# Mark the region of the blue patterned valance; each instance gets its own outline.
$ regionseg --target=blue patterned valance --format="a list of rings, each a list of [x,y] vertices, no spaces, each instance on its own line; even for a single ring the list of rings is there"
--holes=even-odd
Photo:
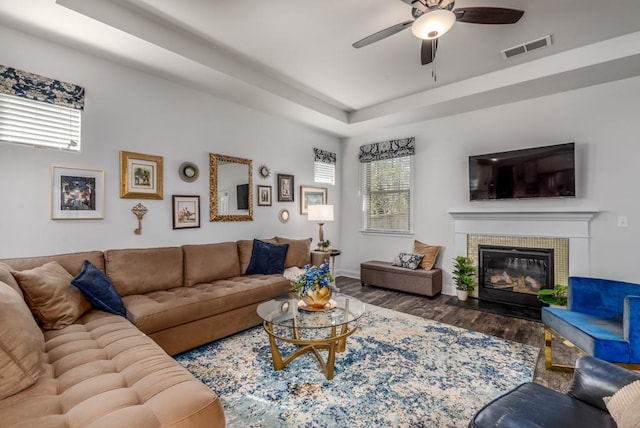
[[[80,110],[84,110],[84,105],[85,89],[80,86],[56,80],[35,74],[0,65],[0,92],[8,95],[12,95],[32,100]]]
[[[415,155],[415,138],[413,137],[401,139],[392,140],[364,145],[360,147],[359,156],[359,161],[363,163],[381,160],[390,159]]]
[[[313,149],[314,153],[314,161],[317,162],[321,162],[334,165],[336,164],[336,154],[332,152],[327,151],[320,149],[315,148]]]

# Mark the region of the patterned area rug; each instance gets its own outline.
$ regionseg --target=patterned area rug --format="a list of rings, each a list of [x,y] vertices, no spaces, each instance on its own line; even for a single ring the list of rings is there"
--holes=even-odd
[[[229,427],[325,427],[332,426],[366,427],[375,426],[466,427],[475,412],[487,402],[517,385],[532,379],[539,349],[529,346],[367,304],[367,311],[356,334],[348,338],[346,351],[336,356],[334,380],[326,380],[316,359],[310,354],[303,355],[280,371],[274,371],[267,335],[261,326],[176,356],[176,360],[207,385],[221,397]]]

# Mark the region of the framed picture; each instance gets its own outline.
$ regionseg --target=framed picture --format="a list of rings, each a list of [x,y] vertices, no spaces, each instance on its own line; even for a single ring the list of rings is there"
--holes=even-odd
[[[104,218],[104,170],[85,169],[52,165],[51,170],[51,219],[100,219]]]
[[[173,229],[200,228],[200,197],[198,196],[172,195],[173,205]]]
[[[286,174],[277,174],[278,192],[278,202],[294,202],[294,176]]]
[[[328,198],[328,192],[327,188],[323,188],[306,186],[300,186],[300,213],[304,215],[308,214],[308,206],[310,205],[327,204]]]
[[[271,206],[272,204],[272,186],[270,186],[258,185],[258,206]]]
[[[131,199],[163,199],[163,158],[159,156],[148,155],[123,151],[120,151],[120,171],[121,175],[120,186],[120,197]]]

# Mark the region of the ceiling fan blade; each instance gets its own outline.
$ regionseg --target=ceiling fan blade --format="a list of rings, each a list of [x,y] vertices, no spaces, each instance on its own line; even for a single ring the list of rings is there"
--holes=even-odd
[[[488,7],[468,7],[466,8],[458,8],[453,11],[456,16],[457,21],[462,22],[482,24],[512,24],[518,22],[524,13],[524,11],[506,8]]]
[[[421,61],[422,65],[425,65],[431,63],[435,57],[436,52],[438,43],[438,39],[433,39],[431,40],[422,40],[421,53]]]
[[[414,21],[410,20],[392,26],[377,32],[358,41],[352,44],[354,48],[359,48],[373,43],[383,39],[399,32],[407,28],[411,27]]]

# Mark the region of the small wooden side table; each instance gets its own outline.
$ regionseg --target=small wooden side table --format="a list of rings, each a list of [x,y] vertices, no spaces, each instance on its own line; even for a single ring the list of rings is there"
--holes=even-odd
[[[341,254],[341,250],[337,249],[329,249],[326,251],[311,251],[311,264],[317,266],[321,264],[328,258],[330,258],[330,266],[331,272],[335,277],[335,258]]]

